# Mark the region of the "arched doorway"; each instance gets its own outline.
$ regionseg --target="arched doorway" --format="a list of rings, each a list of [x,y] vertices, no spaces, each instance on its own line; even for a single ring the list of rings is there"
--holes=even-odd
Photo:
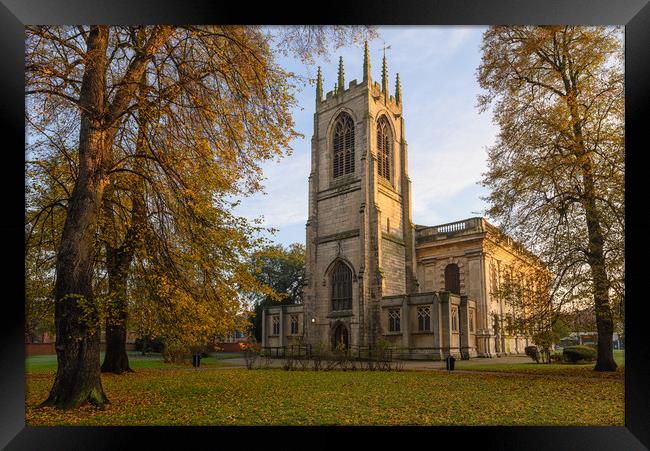
[[[332,337],[332,350],[336,350],[340,343],[343,345],[344,349],[348,349],[349,345],[348,336],[348,331],[346,327],[343,323],[339,323],[335,328]]]

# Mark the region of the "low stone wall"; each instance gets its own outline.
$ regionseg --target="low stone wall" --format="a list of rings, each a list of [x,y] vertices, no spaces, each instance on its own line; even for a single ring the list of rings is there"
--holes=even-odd
[[[212,349],[210,349],[214,352],[241,352],[243,343],[241,342],[237,342],[235,343],[216,343],[216,346]]]
[[[25,353],[27,357],[35,355],[48,355],[55,354],[54,343],[30,343],[25,345],[26,351]]]

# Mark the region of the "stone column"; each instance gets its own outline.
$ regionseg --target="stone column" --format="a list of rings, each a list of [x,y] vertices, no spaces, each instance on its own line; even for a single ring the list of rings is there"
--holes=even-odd
[[[267,345],[267,332],[266,327],[267,329],[266,322],[266,309],[262,309],[262,347],[266,347]]]
[[[445,292],[440,294],[440,312],[441,324],[440,333],[441,351],[443,359],[450,354],[451,338],[451,322],[449,293]]]
[[[469,351],[470,347],[469,338],[469,317],[468,296],[461,296],[460,300],[461,299],[459,307],[459,327],[460,337],[459,344],[460,346],[461,358],[469,358]]]
[[[281,347],[286,345],[286,338],[284,332],[284,306],[280,306],[279,321],[279,333],[280,337],[279,344]]]
[[[401,313],[403,318],[402,325],[403,323],[402,332],[402,346],[410,349],[410,341],[411,337],[410,334],[411,330],[410,319],[410,314],[408,302],[408,296],[403,296],[402,301]]]
[[[444,357],[441,350],[442,345],[441,320],[441,310],[439,298],[439,294],[432,294],[431,313],[431,318],[430,318],[433,335],[432,339],[431,346],[437,349],[432,352],[432,357],[435,359],[441,359]]]

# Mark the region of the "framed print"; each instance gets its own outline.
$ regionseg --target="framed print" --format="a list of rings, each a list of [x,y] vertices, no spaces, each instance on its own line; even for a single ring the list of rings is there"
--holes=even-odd
[[[650,8],[645,0],[518,2],[358,2],[342,5],[264,5],[253,8],[215,2],[59,2],[3,0],[0,6],[6,170],[5,259],[7,293],[3,318],[1,444],[9,449],[116,449],[144,440],[150,445],[204,447],[290,444],[308,447],[317,434],[335,445],[351,439],[391,441],[402,446],[417,440],[494,449],[645,449],[650,446],[643,279],[646,215],[642,164],[648,103]]]

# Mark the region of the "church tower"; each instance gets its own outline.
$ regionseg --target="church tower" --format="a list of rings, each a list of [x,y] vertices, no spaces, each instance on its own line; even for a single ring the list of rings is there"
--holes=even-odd
[[[385,55],[382,62],[381,83],[373,82],[367,42],[364,50],[363,81],[353,80],[346,85],[343,59],[339,59],[338,76],[334,88],[323,97],[323,78],[319,67],[317,75],[314,123],[309,181],[309,208],[306,229],[306,277],[303,289],[305,339],[313,345],[322,344],[330,348],[342,343],[349,347],[374,346],[383,332],[379,315],[380,300],[385,296],[406,295],[417,292],[415,273],[414,227],[411,218],[411,196],[400,81],[397,74],[394,95],[389,94],[388,66]]]

